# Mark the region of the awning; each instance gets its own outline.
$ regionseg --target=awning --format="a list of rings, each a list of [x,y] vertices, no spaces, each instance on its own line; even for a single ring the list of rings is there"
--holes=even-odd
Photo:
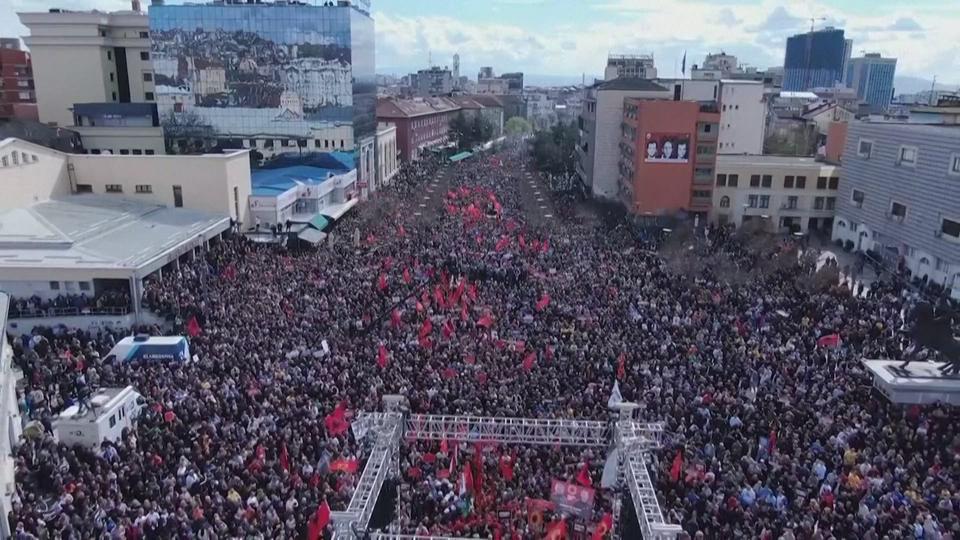
[[[324,215],[318,214],[309,220],[309,225],[319,231],[323,230],[329,225],[330,221]]]
[[[299,239],[313,244],[318,244],[326,238],[327,234],[311,227],[306,227],[297,234]]]
[[[343,216],[348,210],[357,204],[358,200],[355,198],[341,203],[337,203],[329,205],[321,209],[323,216],[331,220],[336,220]]]
[[[458,162],[462,160],[466,159],[472,156],[472,152],[466,151],[452,155],[450,158],[450,162]]]

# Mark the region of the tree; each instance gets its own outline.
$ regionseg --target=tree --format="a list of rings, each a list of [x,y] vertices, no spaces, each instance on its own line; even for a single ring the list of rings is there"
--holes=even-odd
[[[486,142],[492,138],[493,134],[493,125],[479,114],[475,114],[472,119],[468,119],[461,110],[450,122],[450,131],[456,142],[458,151],[469,150],[475,146]]]
[[[576,127],[573,123],[565,125],[557,124],[547,131],[539,131],[535,134],[532,145],[533,158],[538,169],[543,172],[560,175],[572,174],[575,169],[575,150],[578,136]]]
[[[507,135],[523,135],[532,132],[532,128],[529,122],[525,119],[518,116],[514,116],[507,120],[504,129]]]

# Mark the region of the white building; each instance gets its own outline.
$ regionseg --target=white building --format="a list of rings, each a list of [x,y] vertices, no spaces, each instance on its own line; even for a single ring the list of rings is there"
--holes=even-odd
[[[762,154],[765,131],[767,106],[764,94],[764,86],[762,82],[755,81],[723,79],[720,83],[720,107],[721,117],[717,153],[722,154]]]
[[[21,371],[13,366],[13,351],[5,334],[0,341],[0,423],[0,433],[0,484],[4,489],[0,490],[0,512],[7,516],[11,509],[11,497],[14,492],[11,488],[15,479],[15,464],[14,451],[22,432],[22,420],[16,393],[17,384],[22,375]],[[0,328],[6,328],[9,303],[10,299],[8,294],[0,292]],[[0,520],[0,537],[9,538],[10,533],[8,520]]]
[[[608,58],[604,73],[604,80],[609,81],[618,78],[630,78],[653,79],[657,77],[657,71],[655,67],[653,55],[637,54],[610,54]]]
[[[396,174],[399,170],[400,159],[397,144],[397,140],[396,125],[387,123],[379,123],[377,128],[376,141],[377,145],[376,156],[376,172],[374,181],[370,188],[371,194],[381,187],[389,185]]]
[[[105,127],[77,122],[74,104],[131,104],[154,103],[156,93],[151,60],[148,20],[145,12],[123,11],[108,13],[96,11],[82,12],[51,10],[38,13],[18,13],[20,20],[31,32],[24,39],[31,52],[40,122],[55,126],[71,127],[80,134],[85,147],[115,151],[119,141],[124,140],[125,148],[163,150],[163,133],[159,125],[132,125],[118,136],[118,126]],[[126,111],[121,108],[109,115],[114,118],[123,117]]]
[[[721,224],[732,223],[739,227],[743,222],[758,219],[769,220],[771,231],[788,232],[830,231],[836,210],[841,171],[841,167],[817,161],[813,158],[754,155],[719,155],[716,162],[716,178],[710,218],[712,222]]]

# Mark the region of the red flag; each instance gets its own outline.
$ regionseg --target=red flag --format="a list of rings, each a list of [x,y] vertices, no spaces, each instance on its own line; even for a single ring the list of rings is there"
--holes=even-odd
[[[544,239],[541,244],[541,252],[543,253],[547,253],[549,249],[549,239]]]
[[[387,279],[385,274],[381,273],[379,276],[378,281],[378,289],[381,291],[385,291],[388,287],[387,283]]]
[[[601,540],[612,530],[613,520],[612,513],[607,512],[602,518],[595,527],[592,535],[591,540]]]
[[[457,372],[454,368],[448,367],[443,370],[442,375],[442,376],[445,380],[449,380],[454,378],[457,376]]]
[[[440,285],[437,285],[434,291],[434,299],[436,303],[440,309],[445,309],[446,305],[444,294],[443,290]]]
[[[488,381],[488,376],[485,372],[481,371],[476,374],[475,378],[479,384],[484,384]]]
[[[425,336],[425,337],[420,338],[419,337],[418,342],[421,348],[426,349],[432,348],[433,343],[430,338]]]
[[[389,358],[388,352],[386,348],[383,344],[380,343],[378,352],[377,361],[378,366],[382,369],[386,368],[388,364]]]
[[[517,237],[519,247],[522,250],[526,248],[526,243],[525,238],[523,234],[519,234]]]
[[[423,455],[422,460],[426,463],[430,464],[434,464],[436,461],[436,454],[432,453],[427,453]]]
[[[195,338],[201,333],[202,329],[195,316],[191,316],[188,321],[186,329],[188,334],[191,338]]]
[[[235,279],[236,275],[236,269],[234,265],[230,264],[223,270],[222,274],[226,279],[231,280]]]
[[[401,223],[398,227],[398,234],[400,237],[404,237],[406,236],[406,232],[404,227]]]
[[[561,519],[560,521],[550,524],[547,529],[545,540],[565,540],[568,533],[566,519]]]
[[[458,285],[454,292],[451,294],[450,301],[451,306],[452,306],[459,302],[461,297],[465,291],[466,285],[466,280],[461,280]]]
[[[498,465],[501,475],[504,479],[508,481],[512,481],[514,477],[514,462],[512,456],[504,454],[500,457]]]
[[[484,475],[483,468],[482,448],[478,445],[477,445],[474,456],[473,467],[474,471],[473,476],[473,487],[475,493],[480,494],[483,492]]]
[[[448,339],[452,337],[454,333],[454,327],[452,321],[448,319],[442,326],[442,332],[444,338]]]
[[[412,281],[412,277],[408,268],[404,268],[402,275],[402,278],[405,284],[410,284]]]
[[[617,371],[616,375],[617,379],[622,381],[625,377],[626,374],[625,367],[626,358],[625,353],[621,353],[618,359]]]
[[[839,347],[842,342],[841,338],[839,334],[834,333],[834,334],[827,335],[820,337],[817,341],[817,346],[823,348],[827,348],[834,349]]]
[[[465,321],[469,320],[469,316],[466,304],[465,303],[461,305],[461,312],[460,317],[462,322],[467,322]]]
[[[449,447],[448,442],[445,436],[444,436],[441,441],[440,446],[440,451],[444,453],[444,454],[448,453]]]
[[[493,325],[495,320],[491,314],[487,313],[482,316],[478,322],[478,325],[489,329]]]
[[[396,309],[391,310],[391,325],[395,328],[399,328],[401,324],[401,317],[400,312]]]
[[[777,438],[777,434],[775,430],[771,430],[768,441],[769,441],[769,447],[768,449],[771,456],[776,452]]]
[[[346,420],[346,402],[340,402],[332,413],[325,418],[325,427],[330,435],[335,436],[346,432],[349,428],[349,424]]]
[[[425,319],[419,331],[418,337],[422,340],[431,334],[433,326],[431,320],[429,319]]]
[[[355,459],[340,459],[330,462],[330,471],[341,472],[351,474],[356,473],[359,467],[359,460]]]
[[[330,521],[331,513],[330,507],[325,500],[323,503],[319,505],[315,513],[309,521],[307,535],[307,540],[319,540],[322,538],[324,530]]]
[[[425,309],[423,304],[419,301],[417,301],[415,307],[418,312],[422,312]]]
[[[546,308],[549,304],[551,299],[548,293],[544,293],[541,297],[537,302],[535,306],[537,311],[541,311]]]
[[[534,363],[536,359],[536,353],[532,351],[527,354],[523,360],[523,369],[528,372],[532,370]]]
[[[498,241],[495,245],[495,251],[500,252],[504,250],[509,245],[510,241],[510,236],[503,235]]]
[[[392,256],[388,256],[384,259],[383,264],[383,268],[388,271],[392,269],[393,263],[394,261]]]
[[[477,297],[477,289],[475,284],[469,284],[467,290],[467,294],[468,298],[472,301],[476,301]]]
[[[592,481],[590,476],[588,464],[584,462],[576,478],[576,481],[583,486],[588,487],[592,487]]]
[[[289,471],[289,456],[287,447],[286,442],[282,442],[279,458],[280,467],[285,471]]]
[[[674,483],[679,482],[683,463],[682,451],[678,449],[672,464],[670,471],[670,478]]]

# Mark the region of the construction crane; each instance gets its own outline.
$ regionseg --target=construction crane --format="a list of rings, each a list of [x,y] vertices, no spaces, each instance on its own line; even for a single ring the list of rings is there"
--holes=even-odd
[[[815,22],[820,21],[826,21],[827,17],[810,17],[810,30],[807,37],[805,60],[805,73],[804,90],[808,90],[811,84],[810,77],[811,79],[810,63],[811,65],[812,45],[813,35],[815,28]]]

